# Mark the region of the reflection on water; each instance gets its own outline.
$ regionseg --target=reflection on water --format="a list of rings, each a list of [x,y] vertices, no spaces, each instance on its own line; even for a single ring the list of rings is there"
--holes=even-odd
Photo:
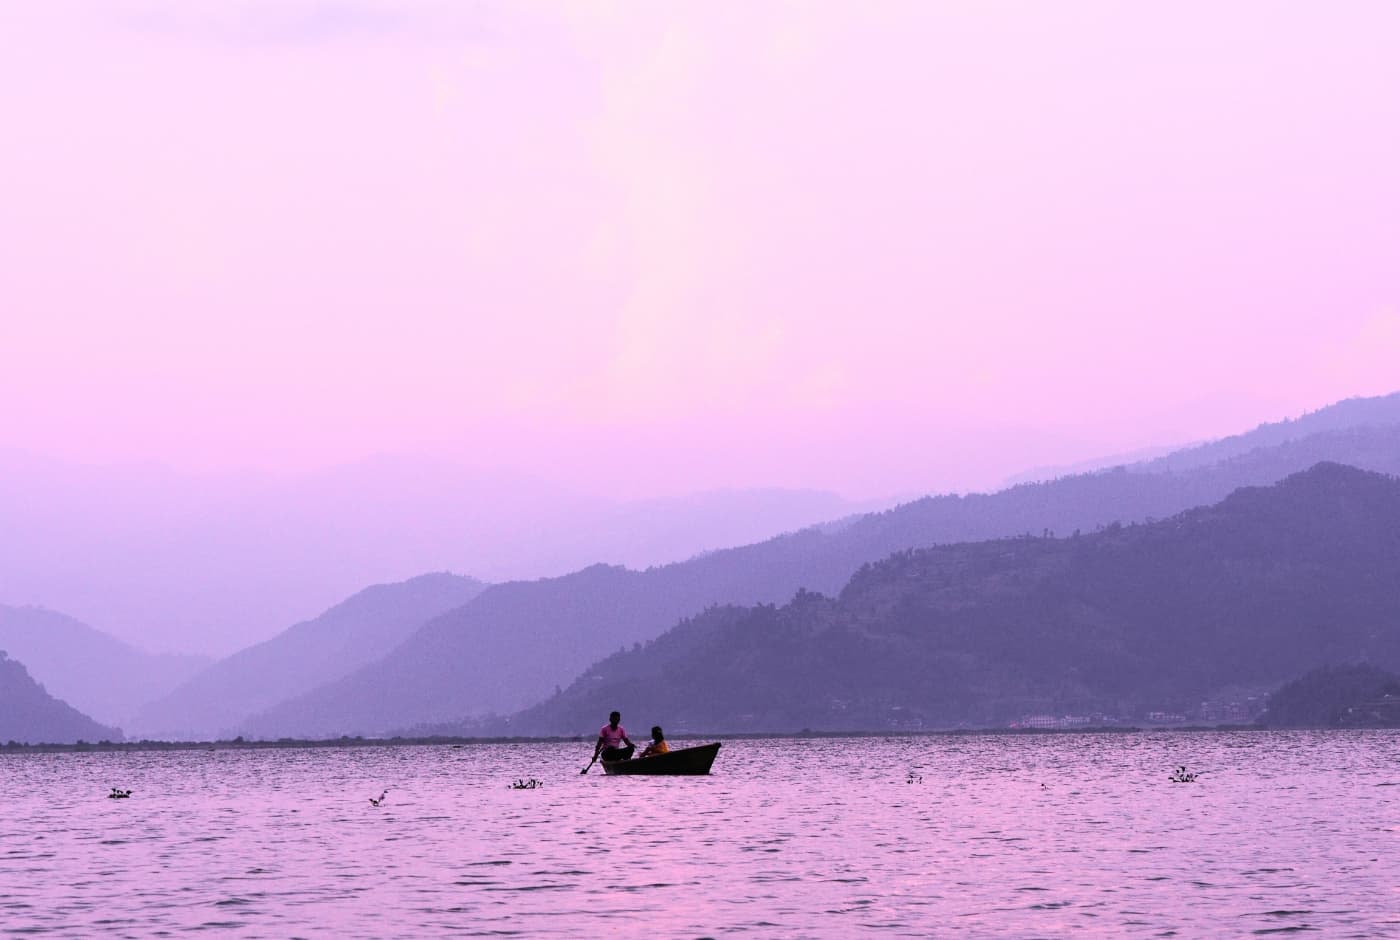
[[[1246,732],[739,741],[726,743],[709,778],[582,777],[592,743],[0,756],[0,933],[147,936],[206,928],[260,936],[583,935],[838,935],[878,931],[909,936],[1151,935],[1216,936],[1323,930],[1334,937],[1400,935],[1400,735],[1384,732],[1315,733]],[[1200,776],[1188,784],[1168,780],[1182,765]],[[112,787],[132,788],[130,800],[107,799]],[[512,782],[533,777],[543,785],[517,790]]]

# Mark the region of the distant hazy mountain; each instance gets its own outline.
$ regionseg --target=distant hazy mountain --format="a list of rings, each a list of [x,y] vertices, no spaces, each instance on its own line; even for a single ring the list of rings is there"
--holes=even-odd
[[[1035,467],[1015,474],[1005,479],[1002,484],[1003,489],[1022,484],[1047,481],[1066,476],[1087,474],[1116,467],[1143,463],[1197,445],[1191,444],[1184,447],[1168,446],[1157,446],[1080,461],[1070,464]]]
[[[41,608],[0,606],[0,647],[28,666],[35,679],[60,698],[84,712],[106,722],[125,724],[148,702],[169,692],[211,662],[205,657],[145,653],[105,633],[65,615]]]
[[[1239,487],[1274,483],[1321,460],[1337,459],[1380,472],[1400,473],[1400,425],[1376,425],[1321,433],[1270,447],[1255,448],[1218,463],[1180,472],[1145,473],[1119,469],[1018,486],[995,494],[930,497],[834,526],[805,530],[746,547],[716,552],[687,562],[638,572],[598,566],[562,578],[497,585],[467,606],[430,622],[385,658],[333,684],[276,707],[250,721],[248,732],[264,735],[370,733],[456,719],[473,713],[514,711],[549,694],[556,685],[567,684],[602,653],[654,637],[679,619],[715,604],[782,603],[800,588],[831,594],[838,591],[861,565],[906,549],[1026,534],[1089,532],[1112,523],[1160,518],[1216,501]]]
[[[1122,466],[1141,472],[1178,472],[1212,465],[1262,448],[1266,449],[1321,433],[1400,424],[1400,391],[1386,396],[1346,399],[1297,418],[1263,424],[1249,431],[1217,440],[1174,447],[1155,447],[1058,466],[1037,467],[1014,475],[1005,481],[1005,487],[1110,469]]]
[[[168,695],[146,707],[128,727],[133,736],[206,739],[229,731],[250,715],[327,682],[333,681],[385,655],[430,618],[467,603],[486,586],[475,579],[445,573],[426,574],[401,583],[370,586],[314,619],[294,625],[277,636],[213,664]]]
[[[1254,451],[1296,441],[1314,434],[1400,425],[1400,391],[1384,396],[1347,399],[1294,419],[1264,424],[1250,431],[1215,441],[1177,450],[1165,455],[1138,464],[1133,468],[1147,472],[1179,472],[1210,465]]]
[[[419,722],[440,720],[479,710],[523,705],[548,693],[555,683],[568,680],[583,665],[624,641],[646,633],[652,624],[674,623],[683,613],[711,604],[713,593],[764,596],[789,590],[791,575],[773,583],[773,570],[732,563],[727,551],[685,563],[639,572],[599,565],[559,578],[491,586],[471,603],[428,622],[387,657],[327,686],[288,701],[248,720],[241,730],[255,736],[320,736],[359,732],[372,733]],[[821,536],[809,533],[781,540],[820,541]]]
[[[92,742],[123,740],[120,729],[102,725],[65,702],[55,698],[30,676],[20,661],[9,658],[6,652],[0,650],[0,742],[41,743],[73,743],[80,740]]]
[[[781,607],[719,608],[691,618],[641,649],[605,658],[559,695],[497,727],[518,733],[575,733],[615,707],[623,709],[637,726],[657,722],[671,730],[873,729],[997,724],[1030,712],[1141,716],[1150,710],[1185,711],[1227,686],[1275,684],[1321,663],[1359,660],[1390,668],[1400,667],[1400,480],[1325,463],[1272,487],[1242,489],[1219,503],[1152,524],[1116,528],[1068,539],[1019,538],[904,552],[862,569],[836,599],[804,593]]]
[[[42,605],[100,625],[123,639],[149,648],[225,654],[269,637],[369,584],[400,580],[426,571],[451,569],[493,581],[561,574],[600,561],[640,566],[682,560],[700,552],[760,540],[782,532],[875,507],[850,503],[830,493],[770,489],[722,491],[634,504],[599,498],[520,474],[471,469],[432,459],[380,457],[307,475],[281,477],[248,473],[190,475],[147,464],[91,467],[0,451],[0,603]]]

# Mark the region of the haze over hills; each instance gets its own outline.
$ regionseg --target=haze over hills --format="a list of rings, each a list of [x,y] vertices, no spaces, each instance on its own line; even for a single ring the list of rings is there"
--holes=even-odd
[[[1320,433],[1340,431],[1363,427],[1380,427],[1400,424],[1400,391],[1389,395],[1346,399],[1296,418],[1263,424],[1249,431],[1216,440],[1176,446],[1158,446],[1126,453],[1095,458],[1068,465],[1034,468],[1014,475],[1005,481],[1004,487],[1093,472],[1123,466],[1141,472],[1166,472],[1186,470],[1207,466],[1263,448],[1282,444]]]
[[[1020,484],[1042,482],[1066,476],[1087,474],[1115,467],[1140,464],[1196,444],[1178,446],[1160,446],[1138,449],[1133,451],[1097,457],[1069,464],[1035,467],[1012,475],[1003,480],[1000,489],[1009,488]]]
[[[55,698],[31,677],[20,661],[9,658],[5,651],[0,651],[0,742],[69,744],[81,741],[122,741],[121,729],[102,725],[65,702]]]
[[[929,497],[889,510],[641,572],[597,566],[560,578],[493,586],[468,605],[433,620],[379,662],[254,717],[244,727],[249,734],[265,736],[376,733],[453,720],[475,713],[515,711],[550,694],[555,686],[567,684],[602,653],[653,638],[681,618],[715,604],[783,603],[799,589],[836,594],[861,565],[907,549],[1033,533],[1066,535],[1115,523],[1160,518],[1218,500],[1239,487],[1274,483],[1321,460],[1341,459],[1366,469],[1400,473],[1400,425],[1366,423],[1350,427],[1324,409],[1310,419],[1328,430],[1271,446],[1221,450],[1233,457],[1176,472],[1136,472],[1120,469],[1019,486],[993,494]],[[1341,414],[1370,422],[1376,410],[1345,402]]]
[[[206,668],[166,696],[150,703],[128,727],[132,736],[205,739],[223,734],[249,715],[326,682],[333,681],[385,655],[430,618],[468,602],[486,587],[481,581],[444,572],[424,575],[400,583],[370,586],[312,620],[296,624],[271,639],[241,651]]]
[[[640,566],[673,561],[875,507],[821,492],[773,489],[729,490],[632,503],[601,498],[518,473],[473,469],[429,458],[380,457],[301,476],[179,473],[156,465],[83,466],[0,449],[1,602],[61,610],[147,648],[223,655],[273,636],[289,623],[308,618],[368,584],[396,581],[434,570],[460,570],[488,580],[556,575],[601,561]]]
[[[0,527],[10,536],[0,544],[0,603],[44,606],[96,624],[138,646],[228,653],[262,640],[365,586],[447,568],[494,580],[561,574],[600,562],[639,567],[672,562],[876,508],[815,491],[734,490],[631,503],[600,500],[518,474],[467,469],[440,460],[381,457],[297,478],[241,473],[191,475],[152,465],[83,466],[0,449]],[[1400,395],[1352,400],[1134,468],[1154,471],[1197,465],[1316,431],[1400,421]]]
[[[211,663],[207,657],[146,653],[67,615],[42,608],[0,606],[0,647],[25,664],[33,677],[61,699],[101,721],[124,726],[146,703],[171,691]]]
[[[835,599],[804,592],[780,607],[716,608],[689,619],[644,647],[603,659],[559,695],[495,727],[510,733],[578,733],[612,708],[625,707],[636,723],[659,722],[672,731],[918,728],[1000,724],[1032,711],[1138,717],[1153,709],[1187,711],[1230,686],[1279,684],[1323,663],[1364,662],[1395,670],[1400,659],[1400,480],[1333,464],[1322,464],[1273,486],[1238,490],[1214,506],[1190,510],[1167,520],[1061,539],[1022,537],[904,552],[862,569]]]
[[[423,721],[437,721],[475,711],[523,705],[546,694],[556,682],[566,681],[581,665],[655,624],[672,623],[686,612],[705,607],[715,594],[777,596],[788,593],[795,574],[734,563],[730,550],[683,563],[639,572],[599,564],[560,578],[491,586],[470,604],[428,622],[388,656],[336,682],[283,703],[245,722],[243,732],[262,737],[331,735],[349,731],[377,732]],[[820,542],[821,536],[811,531],[779,539],[784,542]]]
[[[1370,427],[1388,427],[1400,425],[1400,391],[1381,396],[1349,398],[1293,419],[1264,424],[1252,430],[1218,440],[1179,449],[1136,465],[1135,469],[1150,472],[1183,471],[1210,465],[1228,459],[1245,455],[1258,449],[1289,443],[1320,433],[1337,432]]]

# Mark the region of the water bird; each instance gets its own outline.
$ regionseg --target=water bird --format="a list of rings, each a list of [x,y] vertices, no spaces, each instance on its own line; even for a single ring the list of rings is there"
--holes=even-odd
[[[922,775],[909,771],[907,777],[906,782],[907,784],[922,783]]]
[[[389,791],[388,788],[384,789],[379,798],[369,798],[369,801],[373,806],[378,807],[382,804]]]
[[[530,778],[526,780],[522,778],[518,778],[514,783],[510,785],[510,789],[535,789],[543,786],[543,782],[534,778]]]
[[[1198,776],[1196,772],[1188,772],[1185,766],[1183,765],[1177,768],[1168,779],[1172,782],[1182,783],[1195,782]]]
[[[124,790],[117,787],[113,787],[107,797],[113,799],[122,799],[129,798],[132,794],[133,791],[129,789]]]

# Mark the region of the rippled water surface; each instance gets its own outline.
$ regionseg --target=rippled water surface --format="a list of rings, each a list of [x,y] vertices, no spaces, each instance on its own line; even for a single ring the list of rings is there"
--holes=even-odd
[[[0,755],[0,933],[152,937],[201,930],[267,937],[477,935],[835,936],[879,932],[897,936],[1242,935],[1321,930],[1332,936],[1400,936],[1400,736],[1387,732],[1289,733],[1246,732],[737,741],[726,744],[707,779],[580,776],[591,746],[552,744]],[[1195,783],[1172,784],[1167,777],[1181,763],[1201,773]],[[105,798],[113,785],[134,790],[128,801]],[[512,780],[542,779],[538,789],[511,790]],[[369,804],[388,786],[383,807]]]

